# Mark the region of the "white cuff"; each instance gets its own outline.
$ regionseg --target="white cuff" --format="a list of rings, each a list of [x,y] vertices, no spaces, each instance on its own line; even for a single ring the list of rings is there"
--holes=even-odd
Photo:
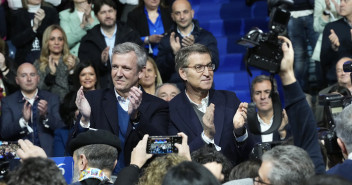
[[[90,128],[90,122],[89,120],[87,124],[84,124],[80,119],[80,126],[84,128]]]
[[[219,151],[221,151],[221,147],[215,144],[214,139],[211,139],[207,137],[204,133],[204,130],[201,134],[201,136],[204,142],[208,144],[210,144],[210,143],[214,145],[216,150]]]
[[[29,123],[25,121],[23,117],[22,118],[21,117],[19,121],[20,127],[24,129],[25,128],[27,128],[28,133],[32,133],[33,131],[33,129],[27,124]],[[23,132],[25,132],[24,130]]]

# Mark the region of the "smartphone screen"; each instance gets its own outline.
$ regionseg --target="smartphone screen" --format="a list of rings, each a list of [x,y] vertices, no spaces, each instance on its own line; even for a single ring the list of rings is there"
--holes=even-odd
[[[16,152],[19,147],[18,143],[16,142],[4,141],[0,141],[0,153],[1,151],[0,159],[6,159],[8,160],[18,158]]]
[[[174,144],[177,143],[181,143],[182,139],[181,137],[175,136],[151,136],[148,138],[147,149],[147,153],[154,154],[162,154],[173,153],[177,152],[177,149]]]

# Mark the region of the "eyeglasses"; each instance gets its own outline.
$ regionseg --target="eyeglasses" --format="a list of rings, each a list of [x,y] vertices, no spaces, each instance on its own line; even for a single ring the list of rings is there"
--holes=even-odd
[[[269,183],[267,183],[262,180],[258,175],[257,177],[253,178],[253,181],[254,185],[261,184],[268,185],[272,185]]]
[[[202,73],[205,69],[206,66],[209,71],[213,71],[215,68],[215,64],[210,63],[206,65],[204,65],[198,64],[194,66],[187,66],[182,68],[193,68],[197,71],[195,72]]]

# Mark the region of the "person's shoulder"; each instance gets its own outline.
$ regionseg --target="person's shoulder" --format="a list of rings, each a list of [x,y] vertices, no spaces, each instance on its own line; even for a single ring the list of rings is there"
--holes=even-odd
[[[48,101],[58,100],[59,98],[59,96],[48,91],[44,90],[38,90],[38,96],[40,99],[44,99]]]
[[[137,7],[128,13],[129,16],[133,16],[140,15],[144,13],[144,7],[143,6],[139,6]]]
[[[49,13],[53,13],[57,14],[57,10],[54,8],[50,6],[46,5],[40,7],[45,11],[43,12]]]
[[[22,96],[20,91],[18,91],[20,90],[16,91],[13,93],[2,98],[1,100],[5,102],[11,102],[9,103],[20,100],[20,99],[24,97]]]
[[[142,101],[148,102],[156,104],[168,105],[168,103],[162,99],[155,96],[147,93],[145,92],[143,92],[143,93],[142,97],[143,95]]]
[[[60,19],[65,18],[67,18],[64,16],[68,16],[72,14],[70,11],[70,9],[67,9],[63,10],[59,12],[60,18]]]

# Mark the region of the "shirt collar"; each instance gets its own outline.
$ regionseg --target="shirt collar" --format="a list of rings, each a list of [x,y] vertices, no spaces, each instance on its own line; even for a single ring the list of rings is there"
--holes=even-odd
[[[101,26],[100,29],[100,30],[102,34],[105,38],[109,38],[104,32]],[[112,37],[115,37],[117,30],[117,24],[115,24],[115,29],[113,34]]]
[[[182,34],[178,27],[177,28],[177,32],[183,37],[190,36],[193,31],[195,26],[194,25],[193,21],[192,23],[192,29],[189,34],[185,35]]]
[[[190,102],[194,108],[196,108],[202,112],[205,113],[206,107],[208,106],[209,100],[209,91],[206,97],[202,99],[200,104],[198,104],[191,100],[191,99],[188,95],[186,90],[185,89],[185,93]]]
[[[265,123],[264,120],[261,119],[258,113],[257,116],[258,120],[260,124],[260,125],[265,126],[269,126],[270,128],[273,122],[273,116],[271,117],[270,122],[269,124]]]
[[[26,100],[32,104],[33,104],[34,100],[37,98],[38,92],[38,88],[37,88],[34,96],[32,97],[34,98],[29,98],[25,96],[25,95],[21,90],[22,97],[23,95],[23,100]]]
[[[352,151],[350,154],[349,152],[348,159],[352,160]]]

